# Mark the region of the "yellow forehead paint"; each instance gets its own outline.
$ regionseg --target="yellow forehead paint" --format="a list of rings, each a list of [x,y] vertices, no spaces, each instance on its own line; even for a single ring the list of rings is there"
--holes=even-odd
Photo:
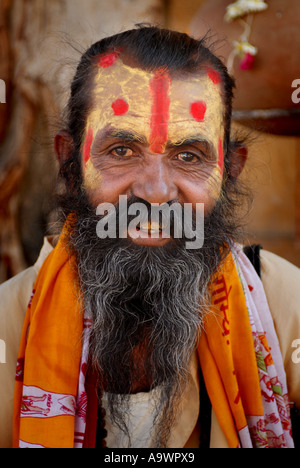
[[[96,190],[99,186],[102,180],[101,171],[95,168],[93,164],[89,158],[85,166],[85,178],[83,184],[84,188],[87,188],[92,190]]]
[[[88,117],[86,125],[86,136],[83,148],[83,153],[85,165],[89,159],[92,142],[98,131],[108,127],[118,130],[137,133],[144,136],[148,142],[150,150],[154,153],[163,153],[168,142],[173,143],[197,135],[201,135],[212,144],[219,159],[218,164],[222,173],[223,167],[223,162],[220,155],[220,142],[223,138],[223,105],[220,87],[216,72],[209,70],[201,76],[193,75],[171,79],[167,69],[159,69],[152,73],[124,64],[117,53],[113,52],[101,56],[98,62],[99,68],[95,78],[94,95],[94,106]]]

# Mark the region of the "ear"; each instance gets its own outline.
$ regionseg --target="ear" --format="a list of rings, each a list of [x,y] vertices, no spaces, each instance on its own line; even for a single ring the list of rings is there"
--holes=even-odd
[[[74,148],[74,144],[72,136],[65,130],[60,130],[56,135],[54,141],[54,147],[56,155],[57,158],[60,165],[61,167],[65,161],[71,156],[72,156]]]
[[[234,143],[231,145],[231,149],[229,152],[229,161],[230,165],[229,170],[230,175],[233,179],[237,179],[240,175],[244,167],[247,160],[248,154],[248,148],[244,145],[240,143]]]

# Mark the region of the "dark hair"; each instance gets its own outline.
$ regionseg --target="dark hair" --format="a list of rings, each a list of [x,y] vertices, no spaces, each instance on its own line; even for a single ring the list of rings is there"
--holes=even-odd
[[[152,71],[165,65],[171,73],[178,71],[190,73],[194,73],[208,66],[217,71],[221,78],[225,112],[224,117],[225,132],[224,137],[224,154],[226,155],[230,140],[231,117],[234,82],[221,60],[214,55],[206,44],[207,39],[196,40],[184,33],[167,30],[152,26],[137,25],[136,29],[129,30],[103,39],[93,44],[82,56],[71,85],[71,92],[67,107],[66,118],[66,130],[72,135],[76,154],[80,151],[87,114],[90,107],[92,83],[97,71],[96,60],[99,55],[109,51],[119,50],[134,57],[139,65],[148,71]]]

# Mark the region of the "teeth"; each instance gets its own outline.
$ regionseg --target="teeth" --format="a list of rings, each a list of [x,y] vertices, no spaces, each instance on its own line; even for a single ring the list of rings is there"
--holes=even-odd
[[[140,232],[141,231],[145,232],[150,233],[152,234],[161,232],[161,230],[159,230],[149,229],[151,230],[140,228]]]
[[[150,222],[146,223],[140,224],[140,230],[152,233],[158,232],[162,229],[161,228],[159,224],[160,223],[154,222]]]

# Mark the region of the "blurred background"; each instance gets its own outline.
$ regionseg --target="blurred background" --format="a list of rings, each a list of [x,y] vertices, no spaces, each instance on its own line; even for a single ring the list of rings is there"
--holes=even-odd
[[[251,142],[248,162],[243,178],[253,190],[254,200],[247,222],[248,241],[262,244],[264,248],[280,255],[300,267],[300,133],[299,116],[300,104],[292,101],[292,83],[300,77],[299,61],[300,41],[300,0],[178,0],[0,0],[0,78],[5,84],[5,96],[0,96],[0,283],[23,270],[37,259],[43,240],[55,218],[53,211],[53,195],[56,186],[58,168],[53,149],[53,138],[60,125],[61,115],[67,100],[70,82],[80,56],[89,45],[103,37],[131,28],[137,23],[146,22],[192,34],[200,38],[209,31],[215,53],[223,59],[236,79],[237,87],[234,105],[234,130],[250,132]],[[259,11],[234,18],[241,4],[258,4]]]

